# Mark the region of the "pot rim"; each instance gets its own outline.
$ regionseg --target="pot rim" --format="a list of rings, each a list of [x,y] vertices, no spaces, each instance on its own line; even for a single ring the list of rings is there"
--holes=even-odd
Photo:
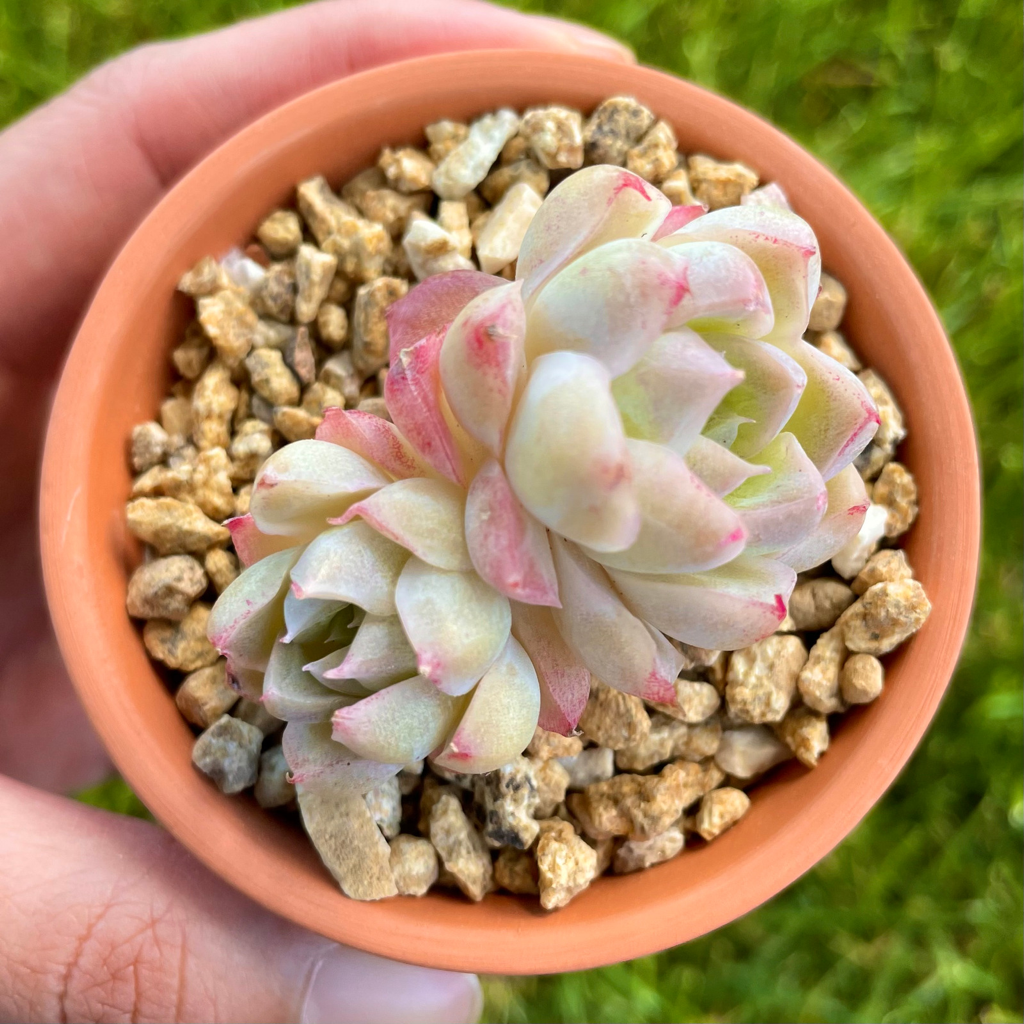
[[[970,410],[954,355],[922,286],[892,240],[833,174],[778,129],[723,97],[654,69],[536,51],[484,50],[431,56],[379,67],[317,88],[271,111],[223,143],[177,183],[144,219],[109,268],[78,331],[64,368],[48,427],[40,494],[40,527],[46,592],[62,654],[89,715],[122,773],[159,820],[203,863],[257,902],[307,928],[373,953],[439,968],[509,974],[576,970],[648,954],[713,930],[746,913],[789,885],[835,847],[882,796],[924,735],[952,674],[968,625],[978,566],[980,535],[980,486],[977,451]],[[889,672],[900,679],[869,711],[854,710],[836,739],[843,752],[803,775],[791,766],[757,791],[772,794],[763,800],[802,825],[781,827],[755,805],[743,825],[710,845],[637,875],[602,879],[568,907],[551,916],[507,894],[492,896],[476,907],[442,895],[361,904],[343,897],[323,870],[246,801],[225,798],[196,773],[182,752],[187,726],[166,725],[167,743],[146,724],[176,710],[164,686],[108,686],[107,680],[143,673],[137,631],[134,654],[125,647],[124,627],[102,611],[100,558],[130,560],[106,505],[93,511],[98,475],[88,464],[97,422],[96,391],[118,371],[106,340],[118,323],[128,323],[132,297],[150,281],[168,239],[191,217],[216,216],[238,187],[293,151],[349,109],[380,110],[463,83],[461,93],[496,77],[559,102],[581,82],[608,84],[604,97],[627,91],[670,120],[700,114],[699,130],[722,139],[727,125],[742,150],[766,154],[760,165],[787,165],[808,187],[790,191],[798,210],[811,195],[843,225],[868,278],[879,284],[870,301],[914,325],[898,339],[921,357],[922,371],[943,396],[942,416],[927,414],[957,472],[943,483],[944,520],[936,521],[937,507],[921,505],[928,540],[912,536],[935,608],[921,635],[895,657]],[[746,155],[718,146],[719,158],[744,159]],[[922,408],[907,404],[911,418],[925,420]],[[124,487],[113,513],[123,518]],[[728,865],[717,872],[709,855]],[[498,105],[480,100],[479,113]],[[123,478],[125,468],[103,470]]]

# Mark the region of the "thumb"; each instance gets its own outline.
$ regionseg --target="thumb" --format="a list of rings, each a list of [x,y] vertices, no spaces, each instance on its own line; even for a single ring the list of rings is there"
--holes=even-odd
[[[0,1021],[208,1021],[397,1024],[476,1021],[482,1006],[479,985],[474,976],[411,967],[342,947],[272,915],[219,881],[156,826],[84,807],[0,777],[0,863]]]

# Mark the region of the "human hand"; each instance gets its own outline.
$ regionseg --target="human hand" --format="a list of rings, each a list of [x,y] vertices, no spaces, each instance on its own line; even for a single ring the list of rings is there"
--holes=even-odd
[[[95,285],[134,226],[178,177],[224,138],[272,107],[327,81],[379,64],[432,52],[487,47],[519,47],[593,53],[614,60],[632,60],[626,48],[588,29],[550,19],[525,16],[473,0],[328,0],[180,42],[151,44],[110,62],[0,135],[0,231],[6,255],[0,290],[0,562],[8,571],[0,605],[0,1021],[216,1021],[391,1022],[475,1020],[480,1010],[479,986],[474,977],[406,966],[338,946],[272,915],[217,880],[156,826],[96,810],[52,795],[96,781],[110,766],[67,680],[46,612],[35,533],[36,480],[49,401],[67,345]]]

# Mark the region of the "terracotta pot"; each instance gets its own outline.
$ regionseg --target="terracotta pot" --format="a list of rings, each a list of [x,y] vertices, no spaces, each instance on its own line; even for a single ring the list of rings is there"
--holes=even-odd
[[[639,956],[683,942],[737,918],[783,889],[833,849],[884,793],[923,736],[952,674],[969,620],[979,549],[979,473],[971,415],[956,361],[927,295],[892,241],[845,187],[798,145],[758,117],[713,94],[657,71],[547,53],[479,52],[426,58],[360,74],[314,91],[265,116],[227,142],[174,187],[134,234],[109,271],[80,329],[63,375],[49,427],[42,483],[41,537],[48,598],[63,654],[82,700],[120,770],[159,820],[205,864],[263,906],[333,939],[393,958],[442,968],[499,973],[539,973],[574,970]],[[304,835],[246,800],[222,796],[190,763],[192,737],[125,612],[126,579],[140,554],[123,521],[130,480],[125,454],[131,426],[154,416],[168,383],[168,354],[187,322],[188,302],[173,292],[178,276],[197,259],[247,240],[266,211],[291,199],[295,182],[320,171],[337,184],[373,162],[381,145],[418,141],[423,126],[442,117],[465,119],[496,108],[557,101],[586,110],[614,93],[633,94],[673,124],[682,150],[744,161],[783,187],[818,234],[825,266],[843,280],[850,297],[844,328],[860,355],[893,385],[907,416],[910,437],[900,455],[919,481],[921,513],[907,543],[907,553],[935,608],[917,637],[889,660],[887,690],[875,704],[846,716],[819,768],[810,772],[791,766],[758,788],[743,824],[712,843],[647,872],[599,880],[567,908],[547,915],[533,901],[494,894],[479,905],[442,893],[370,903],[351,902],[339,892]]]

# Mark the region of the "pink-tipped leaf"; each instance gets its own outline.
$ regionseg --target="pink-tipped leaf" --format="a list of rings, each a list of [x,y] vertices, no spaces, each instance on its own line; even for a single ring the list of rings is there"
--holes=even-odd
[[[698,436],[686,451],[685,460],[687,464],[715,494],[722,498],[730,493],[751,477],[771,472],[770,467],[749,462],[736,455],[728,449],[706,437]]]
[[[324,418],[316,432],[317,439],[345,447],[383,470],[392,477],[400,479],[433,475],[433,471],[392,422],[369,412],[331,408],[325,411]]]
[[[364,619],[345,655],[324,673],[326,685],[333,685],[330,680],[354,679],[371,692],[416,674],[417,661],[416,656],[397,615],[383,617],[368,614]]]
[[[302,650],[297,645],[277,643],[271,653],[264,680],[262,703],[268,712],[278,718],[288,722],[297,721],[310,722],[323,721],[339,708],[355,701],[356,697],[343,695],[325,687],[303,667],[304,657]]]
[[[250,512],[245,515],[229,519],[224,524],[230,531],[232,544],[243,567],[248,567],[273,553],[295,547],[313,538],[317,531],[311,528],[305,537],[299,537],[283,535],[265,534],[259,530]]]
[[[301,789],[332,787],[364,794],[398,773],[404,765],[384,763],[362,758],[331,738],[332,727],[329,721],[313,723],[291,722],[285,728],[282,739],[283,752],[290,770],[291,780]]]

